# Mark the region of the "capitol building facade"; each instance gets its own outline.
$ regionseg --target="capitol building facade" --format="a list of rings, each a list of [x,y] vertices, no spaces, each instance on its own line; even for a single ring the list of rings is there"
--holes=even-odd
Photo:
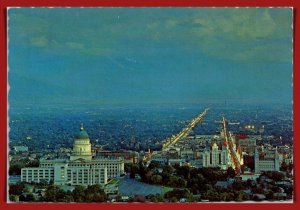
[[[43,180],[48,182],[53,181],[55,185],[91,185],[98,184],[103,185],[107,184],[108,179],[119,177],[120,175],[124,173],[124,158],[120,157],[93,157],[92,152],[90,140],[88,134],[84,129],[82,124],[80,130],[75,137],[73,148],[72,152],[69,159],[60,159],[50,160],[40,159],[39,167],[32,167],[22,168],[21,173],[21,181],[28,182],[39,182]]]

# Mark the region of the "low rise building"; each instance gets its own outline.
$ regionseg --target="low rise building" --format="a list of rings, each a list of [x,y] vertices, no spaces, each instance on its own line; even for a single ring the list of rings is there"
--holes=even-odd
[[[14,146],[14,150],[17,152],[28,152],[28,150],[29,150],[27,146]]]
[[[280,170],[280,166],[282,162],[282,156],[280,159],[280,154],[278,153],[277,148],[273,149],[268,148],[264,148],[263,145],[261,148],[257,148],[255,149],[254,160],[254,169],[255,173],[259,173],[263,171],[278,171]]]
[[[176,165],[181,166],[185,165],[186,161],[185,159],[168,159],[168,165],[175,166]]]

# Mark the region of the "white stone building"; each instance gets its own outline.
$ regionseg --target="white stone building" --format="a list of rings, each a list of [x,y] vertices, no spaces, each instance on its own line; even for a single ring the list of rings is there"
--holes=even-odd
[[[280,166],[282,162],[282,155],[279,154],[277,150],[277,148],[273,149],[268,149],[263,147],[259,149],[257,148],[255,149],[254,160],[254,165],[255,173],[259,173],[263,171],[278,171],[280,170]]]
[[[73,148],[70,159],[63,159],[47,160],[41,159],[40,162],[39,167],[22,168],[21,173],[21,181],[30,182],[39,182],[43,180],[48,182],[53,181],[55,185],[91,185],[95,184],[106,185],[108,178],[112,178],[120,176],[124,171],[124,159],[120,157],[93,157],[92,155],[91,144],[88,135],[82,125],[80,130],[74,141]]]
[[[232,166],[230,155],[226,147],[224,146],[223,145],[220,149],[219,146],[215,143],[214,143],[211,148],[210,150],[205,150],[202,152],[203,166],[204,167],[220,167],[220,168],[225,170],[226,169],[230,166]]]

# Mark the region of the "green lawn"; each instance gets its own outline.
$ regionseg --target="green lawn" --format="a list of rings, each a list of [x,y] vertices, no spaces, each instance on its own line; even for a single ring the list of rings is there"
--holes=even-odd
[[[163,186],[162,189],[162,196],[164,196],[164,194],[168,192],[173,190],[173,188],[169,187],[167,187]]]
[[[118,180],[114,179],[109,182],[106,184],[121,184],[121,180]]]

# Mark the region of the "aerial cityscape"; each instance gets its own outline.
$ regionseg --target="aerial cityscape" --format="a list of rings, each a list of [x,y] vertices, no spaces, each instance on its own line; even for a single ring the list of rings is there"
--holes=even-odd
[[[293,159],[293,149],[292,32],[292,10],[287,8],[84,8],[10,8],[8,12],[9,66],[8,122],[9,126],[8,143],[8,202],[38,202],[125,203],[140,202],[144,203],[197,202],[293,202],[294,188]]]

